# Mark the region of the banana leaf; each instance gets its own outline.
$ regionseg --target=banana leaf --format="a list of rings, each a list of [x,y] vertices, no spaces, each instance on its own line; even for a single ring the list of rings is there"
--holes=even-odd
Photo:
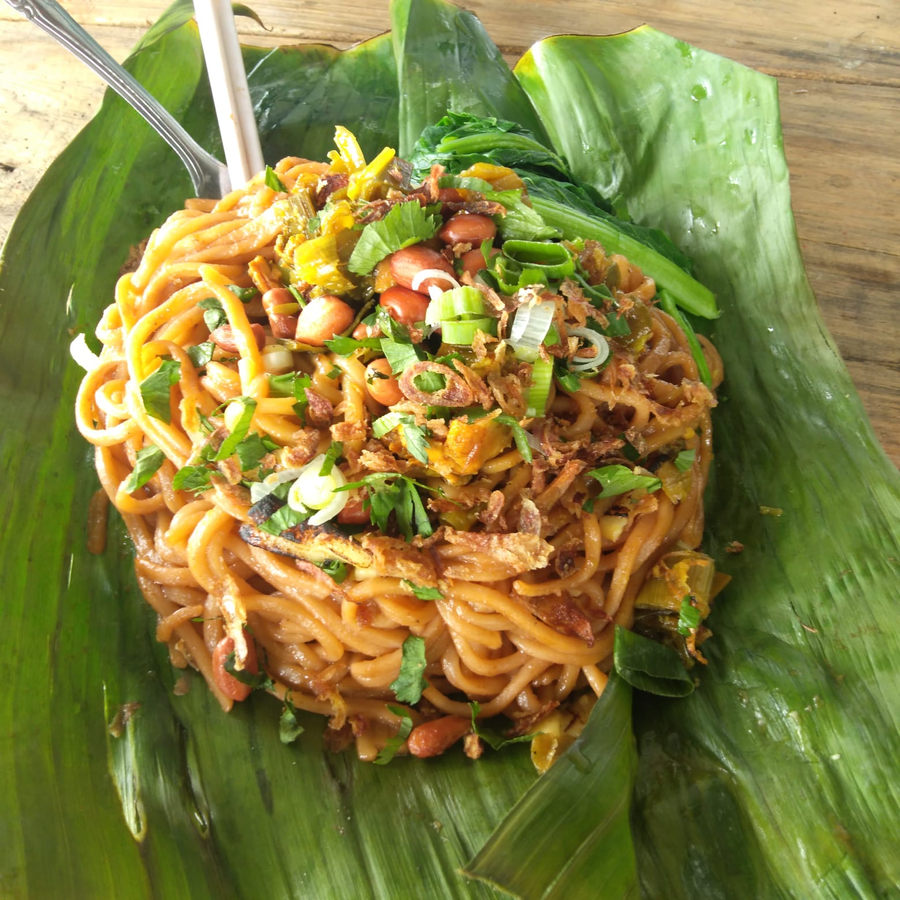
[[[537,783],[526,749],[516,745],[472,763],[457,753],[426,762],[402,757],[382,768],[322,750],[322,722],[304,716],[304,734],[290,747],[278,742],[278,704],[261,696],[225,717],[198,678],[185,696],[173,696],[175,678],[136,585],[122,525],[112,516],[105,555],[93,557],[84,548],[85,508],[97,482],[70,413],[80,374],[66,353],[72,333],[93,330],[127,252],[191,192],[172,152],[114,95],[50,169],[16,220],[0,261],[0,459],[3,465],[0,583],[4,617],[0,657],[7,685],[0,707],[0,894],[12,897],[491,897],[503,889],[525,897],[708,897],[889,896],[898,891],[898,642],[891,606],[898,580],[900,483],[871,432],[848,375],[820,321],[799,255],[790,207],[774,80],[645,28],[609,38],[555,37],[536,44],[511,74],[475,17],[437,0],[397,0],[393,32],[343,52],[320,46],[244,51],[268,162],[288,153],[322,158],[337,122],[357,131],[368,154],[386,144],[405,150],[449,108],[518,121],[564,157],[575,176],[647,226],[661,226],[693,260],[695,275],[715,291],[723,314],[713,327],[728,373],[715,421],[717,458],[707,500],[709,549],[734,580],[713,611],[708,667],[691,697],[673,700],[634,695],[635,746],[629,738],[630,688],[616,684],[568,756]],[[220,150],[195,27],[178,2],[140,43],[128,67],[213,153]],[[124,702],[141,704],[116,738],[106,727]],[[740,557],[723,552],[732,539],[746,545]],[[760,504],[783,509],[780,518],[759,515]]]

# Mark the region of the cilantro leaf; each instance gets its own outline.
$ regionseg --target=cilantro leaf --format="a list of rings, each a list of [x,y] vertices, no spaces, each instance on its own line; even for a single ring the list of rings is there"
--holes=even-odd
[[[403,578],[402,583],[410,589],[417,599],[424,601],[438,600],[443,598],[441,591],[436,588],[418,585],[411,581]]]
[[[532,733],[509,738],[504,737],[492,729],[478,725],[476,718],[480,712],[480,705],[476,700],[469,703],[472,713],[472,730],[476,735],[491,746],[495,750],[499,750],[510,744],[528,742],[532,740],[539,732]]]
[[[343,452],[343,443],[338,441],[333,441],[325,455],[325,458],[318,474],[322,477],[328,476],[331,472],[336,462],[341,456]]]
[[[198,302],[197,307],[205,310],[203,318],[207,328],[211,332],[227,322],[227,316],[221,303],[216,297],[210,297]]]
[[[288,190],[279,177],[270,166],[266,165],[264,184],[274,191],[287,193]]]
[[[675,466],[679,471],[684,472],[688,471],[692,466],[695,460],[696,454],[696,450],[693,449],[689,450],[685,450],[678,453],[674,461]]]
[[[241,402],[243,410],[230,435],[224,441],[214,457],[214,461],[221,461],[227,459],[235,453],[237,447],[244,439],[248,432],[257,404],[255,399],[248,397],[239,397],[230,402]]]
[[[245,669],[239,670],[235,668],[235,651],[232,651],[226,658],[224,665],[225,670],[239,681],[255,690],[268,690],[275,686],[272,679],[262,670],[258,673],[254,674]]]
[[[147,483],[160,467],[165,459],[165,453],[153,444],[138,451],[136,455],[135,467],[122,486],[122,490],[126,493],[132,493]]]
[[[692,604],[690,594],[683,599],[680,609],[677,630],[682,636],[688,637],[699,627],[701,620],[701,613],[699,609]]]
[[[384,765],[390,762],[407,739],[412,729],[412,718],[408,711],[389,703],[387,708],[395,715],[401,718],[400,726],[395,736],[389,739],[374,761],[375,765]]]
[[[661,480],[653,476],[637,474],[627,467],[622,465],[611,465],[592,470],[586,474],[601,482],[602,490],[597,499],[607,498],[623,494],[635,489],[641,488],[653,493],[661,487]]]
[[[179,381],[180,373],[180,362],[170,359],[163,359],[159,368],[140,383],[140,391],[144,407],[147,414],[168,424],[171,422],[170,396],[170,388]]]
[[[173,489],[191,491],[195,493],[200,493],[211,488],[211,470],[204,466],[188,465],[178,470],[173,480]]]
[[[293,408],[301,423],[305,425],[305,415],[308,404],[308,399],[305,389],[311,387],[312,381],[309,375],[293,372],[280,375],[268,375],[270,392],[273,397],[294,397],[297,401]]]
[[[194,346],[187,347],[186,351],[195,369],[199,369],[204,367],[211,361],[216,345],[212,342],[205,342]]]
[[[250,302],[259,292],[256,287],[242,288],[236,285],[226,285],[227,289],[232,293],[244,304]]]
[[[425,639],[410,634],[404,641],[402,647],[402,659],[398,677],[390,686],[396,697],[400,702],[411,704],[417,703],[421,697],[423,691],[428,685],[423,676],[427,663],[425,653]]]
[[[298,722],[296,709],[290,699],[290,691],[285,696],[284,701],[284,705],[279,722],[279,738],[282,744],[289,744],[296,740],[305,730]]]
[[[397,203],[382,220],[370,223],[363,228],[360,238],[348,262],[349,271],[361,275],[369,274],[377,263],[393,252],[433,237],[442,223],[440,215],[430,215],[416,201]]]

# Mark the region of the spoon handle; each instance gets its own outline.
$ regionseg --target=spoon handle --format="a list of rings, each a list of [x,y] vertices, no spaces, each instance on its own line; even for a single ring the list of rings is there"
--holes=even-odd
[[[196,143],[183,127],[54,0],[7,0],[10,6],[47,33],[89,67],[139,113],[176,152],[189,172],[195,191],[199,197],[218,198],[231,189],[227,168]]]

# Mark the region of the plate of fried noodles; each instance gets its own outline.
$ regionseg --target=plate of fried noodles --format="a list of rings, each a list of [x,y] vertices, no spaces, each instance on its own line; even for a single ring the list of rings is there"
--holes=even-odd
[[[439,0],[394,3],[394,31],[343,52],[321,46],[245,51],[268,167],[222,198],[196,198],[155,139],[136,142],[114,97],[46,175],[6,244],[0,288],[51,319],[69,294],[65,317],[40,334],[57,355],[36,375],[33,335],[13,320],[3,339],[5,359],[29,380],[5,490],[18,525],[4,549],[10,590],[5,660],[20,668],[7,710],[6,781],[19,821],[0,880],[15,896],[556,897],[809,896],[887,896],[900,878],[889,847],[896,780],[896,693],[873,687],[892,680],[899,488],[815,308],[793,232],[774,81],[645,27],[613,38],[560,36],[536,43],[511,72],[475,17]],[[197,66],[197,33],[186,4],[175,4],[141,42],[129,65],[197,135],[214,144],[215,117]],[[864,608],[867,624],[835,652],[834,629]]]

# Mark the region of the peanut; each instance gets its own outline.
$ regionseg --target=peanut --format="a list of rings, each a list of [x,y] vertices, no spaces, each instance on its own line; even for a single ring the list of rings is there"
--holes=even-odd
[[[452,266],[441,253],[419,244],[399,250],[390,256],[390,272],[396,282],[407,289],[411,289],[413,280],[418,273],[427,269],[438,269],[455,278],[455,273]],[[453,286],[443,279],[433,278],[428,278],[416,288],[420,293],[427,294],[429,287],[434,284],[444,289]]]
[[[460,213],[449,219],[439,231],[440,238],[451,246],[464,243],[469,243],[474,247],[478,246],[485,240],[493,239],[497,231],[497,227],[491,218],[481,215],[465,213]]]
[[[446,716],[441,718],[424,723],[414,728],[408,737],[408,747],[410,754],[419,758],[426,758],[439,755],[471,730],[471,720],[456,716]]]

